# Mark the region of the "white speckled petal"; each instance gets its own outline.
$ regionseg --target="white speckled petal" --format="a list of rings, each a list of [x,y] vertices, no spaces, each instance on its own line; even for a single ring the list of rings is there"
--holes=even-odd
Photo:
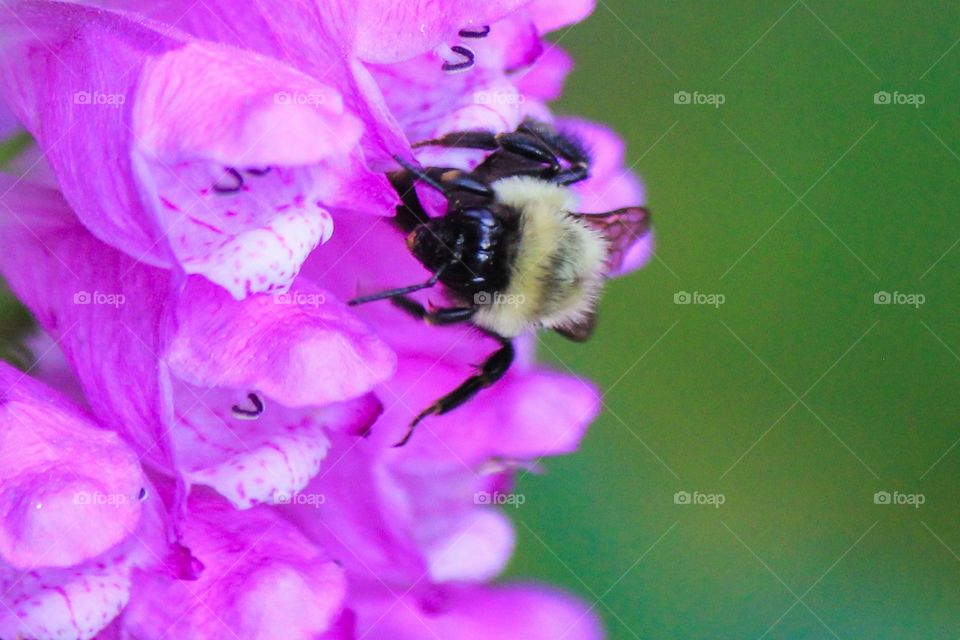
[[[131,583],[130,570],[125,555],[119,553],[70,568],[33,570],[24,572],[7,567],[0,568],[0,588],[5,606],[0,609],[0,638],[28,638],[66,640],[86,640],[93,637],[117,616],[128,601]]]
[[[261,503],[284,503],[305,486],[318,471],[330,445],[326,432],[332,430],[359,433],[368,429],[380,412],[380,405],[372,396],[312,409],[293,409],[264,398],[264,413],[255,420],[236,416],[233,407],[250,410],[253,404],[245,392],[222,389],[203,390],[178,381],[175,387],[177,423],[172,432],[179,468],[190,483],[210,485],[239,509],[246,509]]]

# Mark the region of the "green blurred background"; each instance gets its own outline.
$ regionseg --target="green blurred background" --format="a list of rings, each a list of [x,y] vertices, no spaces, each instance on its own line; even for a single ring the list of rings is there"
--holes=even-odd
[[[543,359],[596,380],[605,391],[605,410],[577,455],[545,462],[546,474],[525,474],[518,487],[526,504],[510,512],[517,524],[518,552],[507,577],[533,577],[564,586],[596,606],[612,638],[955,638],[960,636],[960,445],[960,331],[954,274],[960,263],[960,4],[955,2],[602,0],[589,21],[552,37],[578,61],[558,110],[607,122],[624,134],[656,215],[657,257],[646,269],[611,284],[602,306],[599,334],[585,347],[542,336]],[[7,343],[25,317],[10,304],[0,305],[0,341]],[[924,295],[922,306],[874,304],[878,291]],[[875,504],[877,491],[922,496],[922,506]],[[923,105],[874,103],[877,91],[923,96]],[[680,291],[725,297],[720,306],[674,303]],[[724,498],[720,506],[675,503],[677,491]],[[722,106],[676,103],[676,92],[724,97]]]
[[[612,638],[957,638],[960,634],[960,445],[960,343],[956,278],[960,252],[960,4],[954,2],[601,0],[589,21],[553,38],[578,61],[558,110],[608,122],[625,136],[655,214],[658,258],[642,271],[611,284],[603,302],[598,336],[584,347],[543,335],[542,357],[594,379],[605,389],[605,409],[578,455],[546,462],[546,475],[525,475],[518,488],[527,501],[515,512],[519,550],[509,574],[559,583],[594,603]],[[676,491],[724,494],[723,506],[674,504]],[[925,295],[920,307],[874,304],[877,291]],[[923,494],[922,506],[874,504],[876,491]],[[724,95],[722,107],[674,103],[677,91]],[[674,304],[680,291],[725,295],[722,306]],[[924,95],[922,106],[874,103],[877,91]]]

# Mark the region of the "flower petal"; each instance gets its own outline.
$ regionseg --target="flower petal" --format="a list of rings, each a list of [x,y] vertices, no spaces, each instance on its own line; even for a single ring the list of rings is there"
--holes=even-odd
[[[265,0],[209,0],[199,3],[188,0],[97,0],[97,4],[137,11],[154,19],[165,22],[205,40],[220,42],[275,58],[338,90],[348,110],[364,122],[362,149],[367,163],[376,170],[385,170],[393,165],[393,155],[407,155],[409,150],[403,135],[383,101],[366,68],[354,58],[357,5],[351,1],[286,0],[281,3]]]
[[[358,629],[363,637],[372,637],[410,640],[428,637],[451,638],[522,638],[526,640],[598,640],[604,636],[598,619],[585,604],[564,593],[536,585],[512,584],[494,587],[471,587],[449,588],[437,592],[430,603],[419,603],[407,595],[398,606],[395,596],[365,603],[359,613]]]
[[[209,638],[236,637],[246,640],[273,640],[281,629],[283,638],[309,640],[326,631],[340,614],[346,586],[341,569],[274,512],[263,507],[239,513],[219,497],[200,491],[191,496],[184,532],[184,542],[205,567],[202,576],[193,581],[176,580],[154,573],[138,575],[136,590],[124,614],[124,628],[129,637],[155,638],[158,630],[166,630],[166,636],[180,640],[205,640]]]
[[[178,464],[188,482],[212,486],[238,509],[246,509],[261,503],[283,503],[303,488],[319,470],[330,446],[327,434],[333,431],[355,434],[365,433],[380,413],[380,404],[372,394],[349,402],[328,405],[319,409],[292,409],[267,401],[263,415],[255,420],[239,419],[232,407],[245,407],[251,403],[244,393],[222,389],[200,390],[178,382],[175,386],[175,402],[177,406],[177,424],[172,433]]]
[[[0,637],[72,640],[86,640],[93,637],[113,620],[127,603],[131,589],[130,569],[121,553],[69,568],[22,572],[0,567],[0,588],[5,606],[0,609]]]
[[[533,19],[540,33],[544,34],[579,22],[587,18],[594,11],[596,0],[532,0],[527,6],[527,11]]]
[[[411,141],[416,142],[439,137],[447,133],[479,129],[498,132],[515,130],[521,121],[523,97],[500,70],[477,67],[468,73],[449,75],[442,70],[437,60],[432,55],[424,55],[414,59],[391,65],[379,65],[371,68],[373,75],[387,103]]]
[[[570,452],[576,449],[588,426],[598,412],[599,395],[593,386],[576,378],[544,370],[525,370],[521,363],[491,388],[483,390],[466,406],[444,415],[427,417],[417,428],[416,433],[402,453],[434,461],[454,456],[468,464],[478,463],[489,458],[527,459]],[[382,386],[379,394],[385,406],[385,412],[371,434],[372,441],[386,445],[395,443],[406,433],[408,426],[419,411],[431,405],[439,395],[453,389],[475,371],[474,367],[438,362],[430,357],[402,354],[397,375]]]
[[[4,102],[0,100],[0,141],[17,133],[20,128],[20,124],[18,119]]]
[[[138,460],[114,433],[101,429],[64,397],[0,361],[0,531],[0,559],[14,566],[24,568],[67,566],[81,562],[106,550],[119,542],[135,528],[140,517],[139,494],[145,483]]]
[[[149,204],[171,244],[174,255],[188,273],[199,273],[228,288],[237,299],[254,292],[287,288],[307,254],[334,232],[329,207],[390,214],[394,197],[385,177],[365,170],[355,152],[363,128],[359,120],[346,112],[339,92],[293,69],[245,55],[223,45],[191,44],[145,62],[140,87],[134,99],[135,166]],[[185,92],[180,83],[187,77],[196,88]]]
[[[547,48],[534,65],[512,77],[521,93],[526,97],[542,101],[551,101],[560,97],[567,76],[573,67],[573,59],[562,49],[555,44]]]
[[[162,266],[180,265],[189,273],[199,273],[224,286],[239,298],[252,292],[284,289],[292,280],[305,256],[332,233],[330,207],[389,214],[395,197],[384,177],[367,169],[356,145],[364,124],[345,109],[342,97],[335,89],[275,60],[219,43],[190,43],[184,34],[124,15],[74,4],[37,1],[10,6],[1,13],[8,34],[0,64],[0,90],[43,149],[67,199],[96,236],[142,261]],[[89,169],[109,165],[109,173]],[[190,77],[189,91],[180,83]]]
[[[122,434],[144,459],[161,468],[173,468],[167,428],[170,419],[167,399],[169,376],[158,355],[162,348],[160,330],[172,276],[168,272],[139,264],[99,241],[80,225],[57,191],[0,176],[0,192],[6,193],[0,201],[0,270],[18,297],[33,312],[42,328],[59,344],[91,403],[91,409],[101,422]]]
[[[390,63],[408,59],[433,49],[442,42],[455,39],[459,30],[467,28],[479,29],[495,22],[524,6],[530,0],[461,0],[454,2],[439,0],[404,1],[385,3],[378,0],[360,0],[357,4],[357,55],[364,61],[374,63]]]
[[[225,387],[257,391],[289,407],[326,404],[359,397],[390,377],[395,369],[397,359],[391,350],[330,293],[313,286],[301,277],[289,293],[273,296],[257,295],[238,302],[217,287],[191,277],[179,299],[176,308],[177,328],[165,356],[173,373],[190,384],[201,387]]]

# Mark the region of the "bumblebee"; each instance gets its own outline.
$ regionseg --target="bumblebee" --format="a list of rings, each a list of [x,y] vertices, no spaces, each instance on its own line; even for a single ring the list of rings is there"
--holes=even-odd
[[[590,160],[581,142],[541,122],[526,120],[516,131],[497,134],[486,131],[459,132],[414,144],[414,148],[429,146],[485,150],[491,153],[472,171],[440,167],[419,168],[396,158],[403,169],[387,175],[401,200],[394,222],[406,236],[408,249],[432,275],[424,282],[350,300],[351,306],[387,299],[411,315],[433,325],[469,323],[501,343],[499,348],[466,381],[417,415],[404,438],[396,446],[405,445],[422,419],[452,411],[505,376],[514,358],[513,337],[545,327],[579,343],[588,339],[594,330],[598,299],[608,274],[619,267],[628,248],[650,230],[650,214],[644,207],[630,207],[600,214],[577,214],[576,200],[569,186],[589,178]],[[429,217],[414,188],[419,181],[440,192],[448,202],[444,216]],[[441,285],[452,305],[428,309],[407,294]]]

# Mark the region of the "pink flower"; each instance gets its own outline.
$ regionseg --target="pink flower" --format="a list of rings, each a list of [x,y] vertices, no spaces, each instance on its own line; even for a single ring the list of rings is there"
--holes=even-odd
[[[381,173],[373,171],[357,143],[362,135],[377,136],[375,120],[364,122],[348,104],[367,103],[348,66],[337,65],[342,71],[325,82],[289,65],[234,46],[196,39],[163,25],[81,6],[48,2],[22,2],[0,11],[0,25],[7,33],[37,36],[8,38],[3,56],[11,63],[0,65],[5,100],[41,146],[67,200],[94,234],[138,260],[207,277],[240,298],[252,292],[282,290],[293,280],[304,257],[333,233],[332,208],[384,215],[394,200]],[[401,144],[395,131],[381,134],[393,137],[395,147]],[[376,157],[373,144],[364,146],[367,155]],[[330,36],[319,31],[315,36],[322,41]]]
[[[81,408],[16,372],[0,369],[0,398],[28,404],[53,436],[8,427],[19,455],[0,470],[0,573],[0,637],[335,638],[501,637],[594,639],[602,632],[585,604],[534,584],[491,585],[514,551],[514,530],[492,496],[509,496],[516,469],[576,449],[600,403],[592,384],[536,365],[532,335],[517,340],[518,360],[506,377],[464,409],[428,419],[407,447],[393,449],[418,411],[464,379],[496,344],[471,328],[429,327],[387,304],[347,307],[356,294],[424,280],[426,274],[389,221],[398,198],[384,174],[396,168],[394,157],[414,161],[411,143],[461,130],[513,131],[529,115],[578,133],[596,156],[591,178],[576,186],[584,212],[601,212],[643,202],[641,183],[623,165],[623,145],[611,131],[589,122],[553,119],[545,103],[558,95],[571,60],[540,36],[589,14],[590,1],[511,0],[401,3],[295,0],[282,3],[168,0],[77,4],[32,0],[0,9],[0,92],[40,149],[28,177],[0,177],[0,272],[38,321],[45,355],[35,373],[81,401]],[[416,149],[423,164],[470,168],[484,157],[481,151]],[[80,508],[63,500],[79,491],[142,496],[147,499]],[[637,268],[650,254],[647,235],[629,246],[620,268]],[[72,526],[85,535],[62,544],[54,534]],[[66,481],[44,471],[54,467],[70,470]],[[434,214],[444,201],[422,194]],[[0,422],[9,415],[11,402],[0,402]]]

